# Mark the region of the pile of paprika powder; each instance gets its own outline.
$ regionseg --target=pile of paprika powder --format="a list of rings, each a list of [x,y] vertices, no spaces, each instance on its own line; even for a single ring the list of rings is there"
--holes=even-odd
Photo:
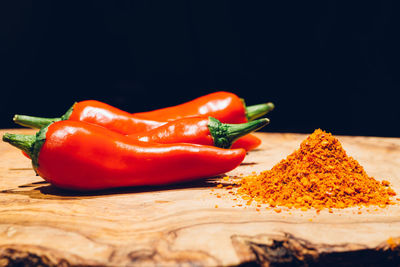
[[[237,193],[246,199],[251,199],[268,204],[272,207],[280,206],[305,210],[314,207],[317,211],[327,208],[344,208],[362,205],[376,205],[382,207],[392,203],[391,197],[397,195],[389,186],[389,181],[378,181],[368,175],[360,164],[353,158],[347,155],[337,138],[324,131],[318,129],[301,143],[300,148],[275,165],[271,170],[264,171],[257,175],[248,176],[241,179]]]

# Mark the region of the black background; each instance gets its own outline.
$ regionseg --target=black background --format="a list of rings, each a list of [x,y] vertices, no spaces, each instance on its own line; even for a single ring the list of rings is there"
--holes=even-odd
[[[275,102],[276,108],[270,115],[271,123],[264,131],[309,133],[318,127],[336,134],[388,136],[400,137],[399,84],[399,27],[398,10],[391,1],[360,2],[340,1],[322,1],[315,3],[304,1],[262,1],[258,2],[238,1],[63,1],[1,1],[0,8],[1,57],[0,64],[1,77],[0,128],[16,127],[11,120],[14,113],[51,117],[60,116],[76,100],[97,99],[131,112],[145,111],[181,103],[214,91],[225,90],[233,92],[244,98],[249,105],[269,101]]]

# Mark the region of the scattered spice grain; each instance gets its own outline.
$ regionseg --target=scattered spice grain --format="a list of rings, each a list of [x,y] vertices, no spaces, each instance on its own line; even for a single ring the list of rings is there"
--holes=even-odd
[[[393,250],[400,246],[400,238],[396,238],[390,237],[387,239],[387,244],[388,244],[390,249]]]
[[[283,210],[279,208],[277,208],[273,210],[277,213],[279,213]]]
[[[346,154],[337,138],[324,131],[318,129],[301,143],[300,148],[281,161],[272,168],[257,175],[251,175],[241,179],[237,193],[245,200],[256,199],[268,203],[271,207],[282,206],[299,208],[304,211],[314,207],[317,211],[327,208],[331,214],[333,208],[344,208],[363,205],[376,205],[382,208],[389,204],[393,204],[390,198],[396,194],[390,187],[388,181],[384,180],[380,182],[367,175],[362,166],[354,159]]]

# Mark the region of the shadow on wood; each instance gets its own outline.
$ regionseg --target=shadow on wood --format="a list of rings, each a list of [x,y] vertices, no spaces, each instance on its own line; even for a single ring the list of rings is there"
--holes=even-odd
[[[188,182],[159,186],[143,186],[131,187],[117,188],[85,192],[61,189],[56,187],[45,181],[36,182],[18,186],[18,188],[24,189],[27,188],[32,188],[29,190],[9,189],[0,191],[0,193],[15,194],[25,195],[37,199],[71,199],[94,198],[102,196],[121,194],[126,194],[150,192],[161,191],[176,190],[194,188],[208,188],[215,187],[216,183],[217,177],[211,177],[213,178],[200,179]]]

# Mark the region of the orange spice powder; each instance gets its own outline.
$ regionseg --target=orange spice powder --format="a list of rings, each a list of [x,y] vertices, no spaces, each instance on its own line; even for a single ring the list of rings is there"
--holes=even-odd
[[[240,186],[237,192],[246,199],[250,198],[255,199],[263,203],[268,203],[271,207],[280,206],[293,207],[305,210],[312,208],[319,210],[326,208],[345,208],[360,205],[377,205],[381,207],[393,202],[389,199],[396,194],[389,186],[389,182],[385,181],[380,182],[368,176],[361,165],[354,159],[348,156],[338,140],[329,133],[318,129],[302,142],[299,149],[295,151],[272,168],[259,174],[245,177],[240,181]]]

